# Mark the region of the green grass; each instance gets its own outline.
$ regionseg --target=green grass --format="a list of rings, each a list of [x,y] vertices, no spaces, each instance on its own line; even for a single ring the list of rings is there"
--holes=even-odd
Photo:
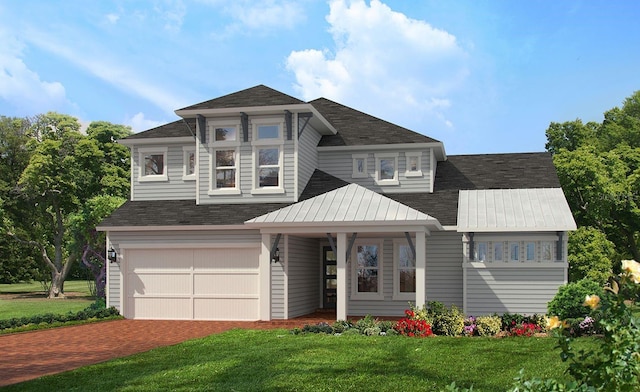
[[[8,391],[49,391],[54,390],[77,391],[145,391],[168,390],[199,391],[419,391],[438,391],[455,381],[458,386],[473,386],[474,391],[505,391],[511,386],[520,369],[524,368],[527,376],[562,378],[565,367],[559,358],[553,338],[452,338],[442,337],[419,339],[401,337],[330,336],[320,334],[294,335],[285,330],[263,331],[234,330],[225,333],[83,368],[7,387]],[[593,344],[591,339],[579,339],[577,349]]]
[[[89,289],[86,281],[69,281],[65,283],[65,292],[76,292],[85,297],[69,299],[47,299],[40,282],[23,283],[13,284],[0,284],[0,319],[9,319],[19,317],[28,317],[45,313],[64,314],[70,312],[76,312],[84,309],[91,304],[95,300],[90,295]],[[12,299],[3,298],[1,294],[25,294],[26,298]]]

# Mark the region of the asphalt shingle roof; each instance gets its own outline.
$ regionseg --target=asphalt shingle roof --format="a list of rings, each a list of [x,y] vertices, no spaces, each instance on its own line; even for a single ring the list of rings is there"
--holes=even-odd
[[[283,93],[263,85],[253,87],[200,103],[186,107],[179,110],[208,109],[217,109],[224,108],[245,107],[270,106],[296,104],[304,104],[305,102],[296,98]]]
[[[324,98],[320,98],[309,102],[327,121],[331,123],[338,132],[336,135],[324,135],[317,146],[345,146],[412,143],[421,143],[438,142],[437,140],[383,120]]]
[[[187,119],[185,120],[182,119],[142,132],[134,134],[126,138],[126,140],[135,139],[161,138],[182,137],[195,137],[196,127],[196,119]]]
[[[447,161],[438,162],[434,192],[395,194],[385,194],[385,196],[436,218],[443,226],[456,225],[459,190],[490,189],[549,188],[561,188],[550,153],[519,153],[517,154],[494,154],[449,156]],[[177,201],[129,201],[102,222],[100,226],[106,227],[129,226],[227,225],[240,224],[250,219],[287,206],[292,203],[263,203],[196,205],[194,200],[181,200]],[[302,201],[339,188],[350,183],[316,169],[301,195]]]

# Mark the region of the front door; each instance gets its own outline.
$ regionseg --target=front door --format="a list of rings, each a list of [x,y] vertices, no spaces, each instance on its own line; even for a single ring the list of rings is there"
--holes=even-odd
[[[335,254],[330,246],[325,246],[323,249],[323,276],[322,280],[323,294],[323,309],[335,309],[337,301],[337,260]]]

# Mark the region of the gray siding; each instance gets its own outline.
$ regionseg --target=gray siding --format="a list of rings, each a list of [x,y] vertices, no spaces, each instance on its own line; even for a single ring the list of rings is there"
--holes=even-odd
[[[108,300],[107,307],[114,307],[121,311],[120,302],[120,289],[121,285],[120,278],[120,263],[113,263],[109,262],[107,265],[107,270],[109,286],[106,289],[108,293]]]
[[[320,284],[321,280],[320,269],[320,252],[319,241],[316,239],[312,239],[288,236],[288,318],[292,318],[314,312],[319,307],[320,301]]]
[[[500,314],[507,312],[512,313],[535,314],[545,314],[547,310],[546,305],[555,295],[560,285],[564,284],[564,263],[557,265],[550,263],[548,268],[538,266],[534,268],[523,265],[517,265],[506,268],[502,268],[488,265],[484,268],[474,268],[470,266],[466,268],[467,280],[467,308],[464,313],[471,315]]]
[[[318,158],[317,145],[320,140],[321,136],[308,124],[304,130],[298,142],[298,197],[302,193],[314,170],[318,168]]]
[[[272,319],[285,319],[285,282],[284,265],[281,263],[271,263],[271,315]]]
[[[462,234],[454,231],[447,231],[445,232],[433,232],[431,236],[427,237],[426,272],[426,301],[438,301],[443,303],[448,306],[454,304],[460,308],[463,306],[463,274],[462,267],[463,255]]]
[[[405,174],[407,161],[404,153],[411,150],[378,150],[374,153],[360,150],[346,151],[320,151],[318,154],[318,161],[319,169],[343,180],[357,184],[380,193],[431,192],[431,149],[422,152],[421,159],[421,165],[422,177],[406,177]],[[376,162],[375,154],[382,154],[386,153],[398,153],[398,167],[399,185],[395,186],[380,186],[375,183],[375,166]],[[366,178],[353,178],[353,154],[367,154],[367,172],[368,174]]]
[[[210,185],[210,176],[214,176],[211,158],[213,152],[212,148],[199,143],[198,154],[199,169],[198,174],[199,184],[198,188],[200,204],[233,203],[262,202],[293,202],[295,198],[295,177],[294,140],[286,140],[286,130],[283,130],[284,143],[283,147],[283,182],[284,194],[252,194],[254,170],[252,138],[253,123],[249,117],[249,142],[242,141],[242,131],[238,129],[238,137],[241,141],[238,151],[238,168],[237,179],[241,194],[237,195],[209,195]],[[223,149],[233,149],[236,147],[219,147]]]
[[[196,181],[183,181],[184,165],[184,161],[183,147],[188,145],[169,145],[167,153],[167,169],[168,181],[139,182],[140,164],[139,146],[132,149],[133,171],[132,176],[133,181],[132,196],[134,200],[195,200]],[[145,145],[141,148],[149,148],[158,147],[163,148],[168,147],[165,145]],[[195,143],[188,146],[195,146]]]

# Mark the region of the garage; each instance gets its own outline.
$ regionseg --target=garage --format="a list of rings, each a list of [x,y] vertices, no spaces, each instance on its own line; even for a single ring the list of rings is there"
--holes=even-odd
[[[125,318],[142,319],[214,320],[259,320],[259,247],[236,248],[194,249],[190,248],[176,249],[127,249],[123,256],[125,263],[124,314]]]

